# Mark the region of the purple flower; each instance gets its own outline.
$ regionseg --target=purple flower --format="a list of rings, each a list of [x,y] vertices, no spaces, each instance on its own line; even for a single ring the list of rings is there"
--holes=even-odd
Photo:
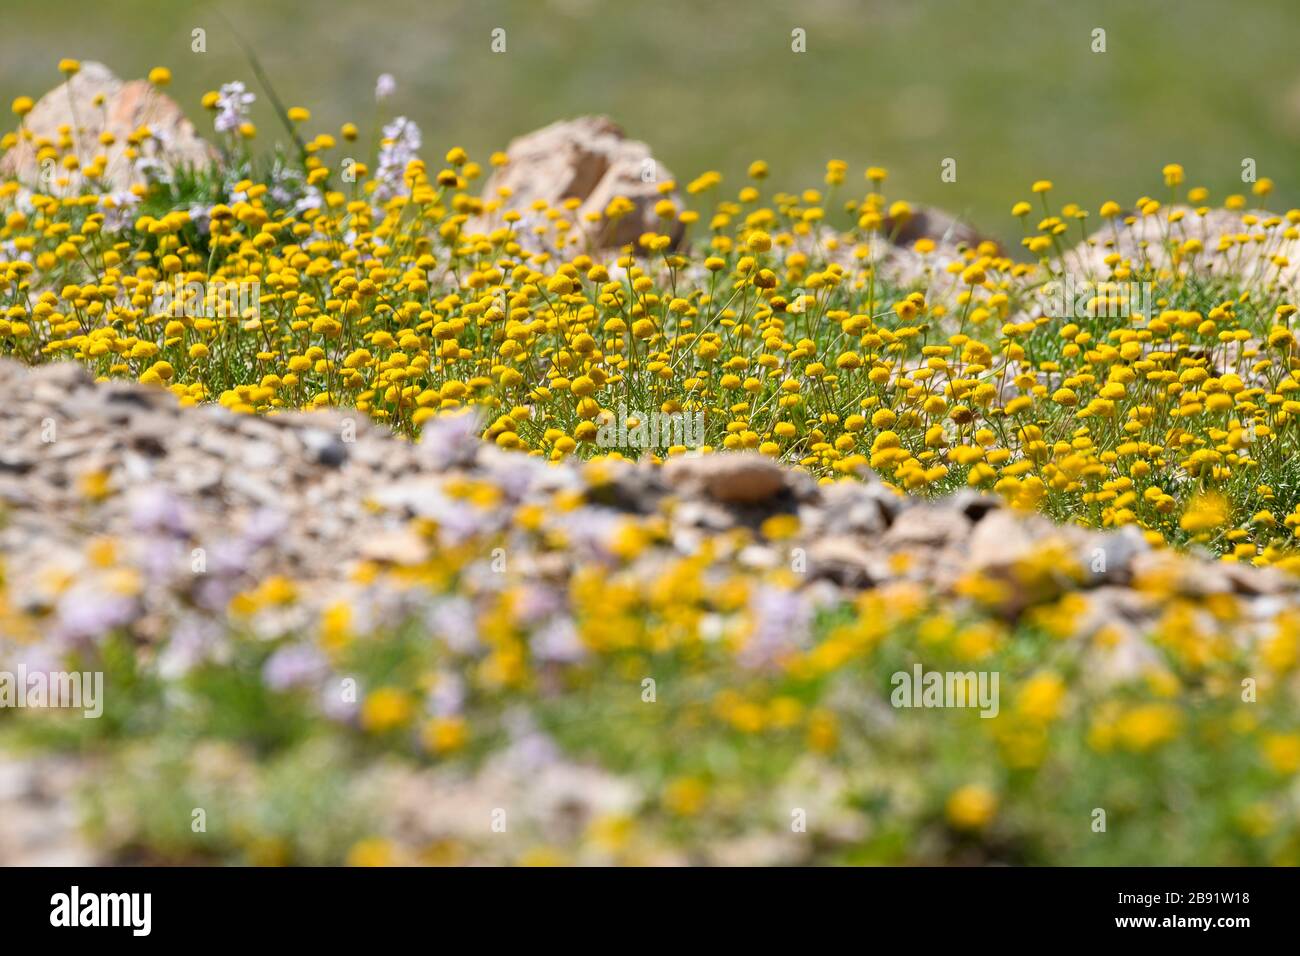
[[[396,82],[394,77],[388,73],[383,73],[377,78],[375,90],[375,96],[376,102],[380,102],[391,96],[396,91]]]
[[[263,681],[271,690],[280,691],[317,682],[328,673],[327,661],[321,652],[308,645],[296,644],[279,648],[265,662],[262,673]]]
[[[506,497],[514,501],[521,501],[529,491],[546,477],[551,470],[549,465],[536,458],[505,454],[489,457],[484,463],[487,472]]]
[[[189,572],[192,566],[191,554],[180,542],[152,536],[147,541],[141,563],[141,567],[151,582],[160,582],[169,580],[181,572]]]
[[[182,501],[164,485],[150,485],[138,489],[130,495],[130,518],[134,528],[141,532],[183,537],[189,533],[190,524]]]
[[[572,621],[566,617],[556,617],[549,621],[531,635],[530,642],[533,653],[539,660],[571,663],[582,659],[587,652]]]
[[[451,597],[435,605],[428,613],[427,619],[431,629],[455,654],[472,654],[480,647],[476,616],[473,605],[464,597]]]
[[[533,718],[523,710],[513,709],[504,716],[503,721],[510,742],[497,758],[506,767],[516,772],[525,774],[534,773],[554,763],[560,756],[559,749],[551,737],[537,728]]]
[[[808,644],[813,610],[799,593],[783,589],[766,587],[757,591],[751,599],[749,609],[754,628],[749,639],[737,656],[743,666],[755,668],[768,667],[791,652]]]
[[[57,605],[56,612],[57,622],[55,632],[58,638],[70,642],[94,640],[106,636],[112,631],[129,623],[135,615],[137,605],[134,598],[101,590],[88,586],[79,586],[64,594]]]
[[[453,466],[467,462],[480,446],[479,434],[481,427],[479,416],[472,412],[435,416],[424,424],[418,449],[422,457],[437,470],[444,471]]]
[[[268,508],[262,508],[251,515],[244,528],[245,538],[256,551],[276,541],[289,528],[289,521],[284,513]]]
[[[211,618],[198,618],[190,616],[181,620],[174,628],[170,639],[159,656],[158,669],[160,676],[170,680],[182,677],[202,661],[221,656],[218,651],[222,648],[223,635],[221,625]]]
[[[326,686],[322,688],[320,700],[322,712],[328,717],[339,722],[350,723],[357,719],[359,711],[357,700],[361,694],[360,688],[355,685],[355,679],[349,678],[327,681]],[[353,680],[353,685],[346,689],[344,684],[344,680]]]
[[[433,688],[428,695],[428,706],[434,716],[447,717],[458,715],[462,711],[467,694],[464,681],[457,673],[450,671],[439,671]]]
[[[411,161],[417,158],[422,139],[418,125],[405,117],[398,117],[383,128],[383,138],[380,145],[378,166],[375,175],[376,184],[375,198],[382,203],[396,195],[405,195],[408,191],[404,180],[406,168]]]
[[[516,609],[518,616],[524,620],[535,621],[557,613],[565,607],[563,596],[554,588],[534,583],[527,583],[522,587]]]
[[[219,132],[228,132],[238,129],[247,118],[248,108],[256,99],[255,94],[247,92],[243,82],[235,81],[223,85],[219,91],[217,102],[217,114],[214,120],[215,129]]]
[[[247,572],[255,549],[246,541],[222,541],[207,550],[205,572],[218,578],[237,577]]]

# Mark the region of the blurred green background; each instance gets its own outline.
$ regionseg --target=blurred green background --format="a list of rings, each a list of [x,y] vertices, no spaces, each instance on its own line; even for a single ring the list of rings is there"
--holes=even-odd
[[[160,64],[174,70],[173,93],[201,127],[211,129],[197,102],[204,91],[238,78],[259,92],[251,70],[216,7],[251,41],[286,102],[312,108],[311,132],[354,119],[365,131],[375,121],[374,82],[380,72],[394,73],[399,89],[386,108],[415,118],[424,132],[426,158],[461,144],[480,160],[514,136],[565,116],[607,112],[653,149],[682,182],[711,167],[721,170],[733,188],[750,159],[768,159],[776,186],[791,189],[820,184],[827,158],[849,161],[854,192],[863,189],[862,168],[871,163],[891,169],[891,193],[944,206],[1003,238],[1020,234],[1007,210],[1036,177],[1055,180],[1058,200],[1075,199],[1093,209],[1107,197],[1126,203],[1145,193],[1164,195],[1158,170],[1168,161],[1184,163],[1190,184],[1208,185],[1216,198],[1242,190],[1241,162],[1247,156],[1279,184],[1272,206],[1300,205],[1300,179],[1293,170],[1300,138],[1300,3],[1295,0],[1070,0],[746,0],[742,2],[587,0],[229,0],[222,2],[144,0],[4,0],[4,29],[0,39],[0,96],[39,95],[60,80],[54,65],[62,55],[101,60],[127,78]],[[263,143],[282,134],[260,95],[257,115]],[[191,30],[207,30],[207,53],[191,53]],[[940,181],[941,162],[957,159],[957,182]],[[506,29],[507,53],[491,52],[490,33]],[[807,53],[791,52],[792,29],[806,30]],[[1106,53],[1092,53],[1092,30],[1106,29]]]

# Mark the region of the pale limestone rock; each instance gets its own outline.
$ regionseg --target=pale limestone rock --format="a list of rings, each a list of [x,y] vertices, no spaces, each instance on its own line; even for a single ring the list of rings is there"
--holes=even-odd
[[[521,211],[525,219],[515,229],[526,239],[529,225],[535,224],[529,208],[540,199],[555,209],[571,198],[581,202],[569,219],[592,248],[611,249],[634,243],[644,232],[671,232],[675,242],[681,238],[681,224],[667,224],[655,216],[654,206],[661,197],[657,186],[673,178],[670,172],[653,157],[647,144],[625,138],[622,129],[606,117],[590,116],[557,122],[511,141],[506,153],[510,162],[494,171],[483,189],[484,202],[500,198],[500,190],[508,189],[511,193],[503,208]],[[614,222],[603,219],[610,202],[621,195],[635,204],[635,211]],[[473,219],[466,226],[465,232],[486,232],[503,225],[500,211]],[[600,214],[600,221],[589,221],[589,214]]]
[[[68,127],[67,136],[83,168],[92,164],[97,155],[107,158],[103,181],[109,191],[120,191],[145,180],[143,169],[156,162],[167,172],[179,166],[206,167],[217,159],[213,147],[199,136],[176,102],[145,80],[122,81],[101,63],[85,62],[80,72],[42,96],[24,120],[19,142],[0,159],[0,176],[11,176],[36,189],[51,191],[59,187],[42,176],[41,148],[46,144],[57,147],[64,137],[60,127]],[[128,140],[145,126],[151,135],[140,143],[140,157],[133,161],[127,157]],[[99,137],[107,131],[116,138],[113,146],[102,146]],[[60,164],[52,173],[55,178],[69,175]],[[81,178],[74,173],[69,186],[78,186]]]

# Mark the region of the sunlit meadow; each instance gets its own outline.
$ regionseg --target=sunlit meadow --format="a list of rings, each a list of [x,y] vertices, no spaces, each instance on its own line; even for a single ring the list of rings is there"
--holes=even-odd
[[[168,389],[181,406],[215,403],[244,416],[329,407],[359,410],[407,441],[469,412],[486,443],[551,464],[754,451],[828,484],[880,479],[901,494],[938,498],[969,488],[1064,525],[1136,530],[1154,547],[1300,574],[1300,492],[1295,267],[1300,211],[1269,207],[1274,184],[1263,177],[1216,197],[1174,163],[1151,171],[1150,191],[1085,209],[1040,179],[1003,203],[1018,246],[937,236],[895,243],[919,209],[890,191],[890,171],[828,159],[821,181],[790,186],[759,157],[738,183],[708,169],[657,184],[656,227],[613,251],[592,240],[635,211],[626,198],[579,222],[576,203],[515,209],[481,185],[507,155],[472,156],[396,115],[324,129],[307,106],[288,106],[280,131],[253,127],[251,89],[228,83],[201,99],[219,159],[209,168],[162,170],[148,165],[150,130],[134,133],[142,182],[124,191],[103,186],[106,161],[79,162],[72,130],[34,147],[54,171],[40,189],[0,182],[0,354],[31,364],[80,362],[98,377]],[[966,580],[961,598],[942,601],[916,587],[880,589],[814,613],[775,575],[762,575],[709,548],[647,576],[631,566],[661,531],[650,517],[619,532],[614,573],[592,567],[560,595],[582,652],[546,658],[526,636],[526,614],[509,588],[462,609],[485,637],[487,656],[466,655],[413,624],[367,631],[346,602],[335,602],[292,637],[367,689],[353,720],[336,720],[294,682],[265,677],[275,646],[247,624],[259,611],[300,601],[294,581],[268,578],[230,600],[231,655],[170,677],[123,631],[106,633],[82,652],[122,688],[102,723],[3,715],[0,731],[26,747],[93,753],[117,774],[91,799],[90,830],[125,859],[298,863],[469,862],[493,855],[468,839],[404,846],[355,782],[386,759],[411,767],[478,766],[500,747],[519,707],[568,755],[637,782],[638,792],[575,833],[536,832],[510,862],[712,860],[706,849],[764,828],[790,833],[790,811],[760,797],[804,778],[839,796],[802,841],[762,858],[806,862],[1291,863],[1300,856],[1300,735],[1293,695],[1300,617],[1279,607],[1266,639],[1247,647],[1229,638],[1240,613],[1234,596],[1184,596],[1174,580],[1139,582],[1170,601],[1156,634],[1159,665],[1120,685],[1091,681],[1086,656],[1114,635],[1077,633],[1077,584],[1057,580],[1008,619],[994,582]],[[885,723],[869,712],[919,648],[930,666],[1000,671],[1008,694],[998,721],[920,713]],[[485,533],[411,571],[407,581],[440,597],[471,594],[467,569],[510,534],[543,536],[543,514],[519,508],[508,531]],[[683,415],[702,423],[698,441],[613,448],[605,429],[640,414]],[[743,663],[765,612],[810,632],[809,645],[758,670]],[[0,589],[0,618],[20,640],[37,641],[44,625]],[[634,688],[647,672],[689,693],[649,711]],[[1244,710],[1240,691],[1245,677],[1280,690]],[[1019,570],[1026,591],[1059,556],[1047,552]],[[495,506],[492,487],[465,486],[466,506]],[[193,832],[188,807],[209,806],[213,832]],[[1089,827],[1092,809],[1110,806],[1110,840]],[[794,530],[775,517],[756,536],[778,542]],[[17,143],[33,100],[13,101]],[[90,477],[83,493],[92,502],[113,492]],[[773,588],[792,606],[761,603]]]

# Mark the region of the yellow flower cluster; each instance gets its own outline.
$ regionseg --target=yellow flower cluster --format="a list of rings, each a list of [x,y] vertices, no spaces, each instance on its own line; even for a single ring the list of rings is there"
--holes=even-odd
[[[1286,252],[1296,238],[1300,214],[1236,213],[1237,231],[1211,238],[1210,221],[1247,204],[1242,196],[1211,210],[1205,189],[1189,190],[1190,209],[1142,196],[1128,215],[1110,201],[1099,212],[1111,227],[1083,247],[1103,264],[1086,274],[1065,243],[1072,224],[1086,240],[1085,209],[1049,206],[1050,182],[1032,185],[1043,218],[1032,224],[1033,203],[1019,202],[1012,211],[1025,225],[1023,262],[990,241],[958,245],[924,236],[907,249],[890,242],[916,212],[884,195],[885,169],[866,169],[866,192],[835,200],[847,179],[845,163],[828,163],[825,188],[764,196],[754,183],[726,196],[716,171],[697,177],[685,191],[699,209],[681,209],[674,182],[661,183],[654,213],[662,227],[608,254],[592,247],[569,202],[517,210],[506,195],[478,196],[471,189],[484,170],[456,147],[436,169],[414,158],[389,182],[359,162],[338,177],[335,136],[323,131],[306,140],[298,193],[248,175],[222,195],[186,203],[158,185],[135,187],[135,205],[94,186],[98,157],[76,187],[65,178],[34,194],[14,180],[0,184],[0,352],[31,362],[73,359],[102,375],[165,385],[184,403],[215,401],[241,414],[348,404],[412,436],[431,415],[471,407],[483,414],[486,440],[548,459],[753,449],[828,479],[872,468],[902,490],[928,494],[968,486],[993,491],[1018,506],[1101,527],[1140,525],[1155,540],[1202,542],[1235,561],[1289,565],[1300,519],[1300,486],[1293,467],[1300,385]],[[646,415],[698,417],[700,440],[688,445],[682,429],[629,439],[609,424],[627,410],[633,436]],[[71,133],[36,145],[70,169],[77,160]],[[1082,282],[1087,293],[1054,308],[1050,288]],[[621,196],[603,214],[617,220],[635,207]],[[1184,172],[1169,165],[1162,178],[1176,193]],[[24,97],[13,104],[21,123],[32,103]],[[749,169],[755,184],[768,177],[766,163]],[[1262,179],[1253,192],[1263,203],[1272,184]],[[292,122],[309,123],[310,112],[295,107]]]

